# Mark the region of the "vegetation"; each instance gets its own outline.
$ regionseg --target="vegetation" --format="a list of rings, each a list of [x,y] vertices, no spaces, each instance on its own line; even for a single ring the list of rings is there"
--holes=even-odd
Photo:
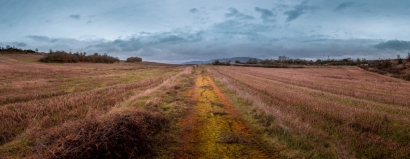
[[[410,53],[409,51],[407,58],[407,62],[410,62]]]
[[[410,154],[410,139],[408,135],[410,120],[409,98],[410,84],[406,81],[376,74],[356,67],[307,67],[303,69],[220,66],[184,66],[145,62],[104,64],[98,63],[67,63],[63,65],[47,64],[38,62],[42,54],[0,54],[0,136],[0,158],[202,158],[251,158],[256,156],[263,158],[407,158]],[[340,61],[346,64],[352,62],[365,69],[390,70],[408,67],[410,63],[398,64],[397,60],[369,61],[362,59],[346,59]],[[231,65],[282,67],[290,67],[289,61],[298,61],[282,56],[277,60],[247,60],[253,64],[237,63]],[[301,60],[298,62],[317,65],[330,64],[325,60],[307,61]],[[220,65],[230,65],[230,61],[226,62],[214,61]],[[89,57],[82,53],[77,56]]]
[[[410,86],[408,82],[366,72],[354,67],[342,68],[281,69],[255,68],[222,67],[212,67],[209,71],[232,91],[224,91],[231,96],[231,100],[243,114],[249,114],[245,118],[252,125],[256,132],[263,134],[263,140],[280,149],[280,154],[290,158],[405,158],[410,155],[410,138],[408,138],[410,119],[408,106],[410,102],[408,96]]]
[[[112,158],[133,158],[157,156],[169,152],[160,146],[172,146],[173,141],[170,131],[177,131],[169,125],[175,125],[176,119],[184,111],[183,104],[187,100],[181,100],[177,103],[174,97],[162,91],[174,90],[175,85],[184,84],[183,80],[190,72],[188,68],[176,65],[150,63],[126,65],[122,63],[110,65],[98,64],[69,64],[58,66],[27,62],[14,61],[15,56],[0,56],[0,76],[6,78],[0,78],[0,122],[0,156],[8,158],[85,158],[98,156]],[[145,106],[154,96],[158,104],[158,108]],[[179,106],[162,109],[163,105],[168,105],[173,102]],[[186,88],[179,86],[179,92]],[[161,100],[162,96],[168,100]],[[41,54],[36,56],[41,59]]]
[[[406,80],[410,80],[410,63],[408,62],[403,62],[403,58],[402,60],[399,54],[397,60],[376,60],[370,61],[365,64],[361,64],[359,67],[363,68],[365,70],[389,76]]]
[[[36,53],[39,51],[35,51],[30,49],[26,50],[14,47],[7,45],[6,48],[0,47],[0,53],[5,54],[20,53]]]
[[[115,57],[110,56],[106,54],[102,55],[100,55],[97,53],[95,53],[91,55],[86,55],[86,53],[68,53],[64,51],[53,51],[51,49],[49,53],[44,55],[45,56],[38,61],[45,62],[49,62],[68,63],[87,62],[96,63],[110,63],[119,62],[119,59]]]
[[[403,61],[401,57],[400,58],[400,54],[397,55],[398,64],[403,64]]]
[[[138,57],[130,57],[126,59],[126,62],[141,62],[142,60],[142,58]]]

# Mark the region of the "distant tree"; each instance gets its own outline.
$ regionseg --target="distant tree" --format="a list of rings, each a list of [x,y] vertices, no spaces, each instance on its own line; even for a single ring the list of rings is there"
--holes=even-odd
[[[130,57],[126,59],[126,62],[141,62],[142,60],[142,58],[138,57]]]
[[[242,62],[239,60],[235,60],[236,65],[237,64],[240,64]]]
[[[397,54],[398,64],[402,64],[403,62],[402,58],[401,58],[400,54]]]
[[[230,64],[230,60],[227,60],[225,63],[225,65],[229,66]]]
[[[367,60],[364,58],[360,61],[364,64],[368,64]]]
[[[317,59],[315,63],[317,65],[321,65],[322,64],[322,60],[321,59]]]
[[[407,58],[407,62],[410,62],[410,53],[409,51]]]
[[[100,55],[98,53],[91,55],[87,56],[78,54],[78,53],[71,54],[64,51],[54,51],[50,49],[50,53],[47,54],[42,58],[38,61],[45,62],[51,62],[70,63],[85,62],[104,63],[110,63],[119,62],[119,59],[115,57],[110,56],[106,55],[108,54]]]
[[[356,63],[359,68],[361,65],[361,60],[358,58],[357,57]]]
[[[279,56],[278,59],[279,62],[283,62],[289,60],[289,58],[285,56]]]
[[[35,52],[38,52],[38,49],[36,47]]]
[[[392,65],[393,64],[389,61],[391,60],[384,60],[382,63],[382,68],[390,68]]]
[[[219,60],[215,60],[212,64],[213,65],[220,65],[220,61]]]
[[[248,60],[247,59],[246,64],[257,64],[258,63],[257,59],[253,58],[252,58]]]

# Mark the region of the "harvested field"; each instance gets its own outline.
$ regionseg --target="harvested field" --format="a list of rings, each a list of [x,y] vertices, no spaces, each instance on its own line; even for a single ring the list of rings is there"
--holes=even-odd
[[[41,55],[24,54],[18,55],[0,55],[0,158],[407,158],[410,154],[410,107],[410,82],[369,72],[355,67],[279,68],[266,68],[223,66],[181,66],[146,62],[136,63],[93,64],[86,63],[64,64],[47,64],[36,62]]]
[[[264,134],[264,139],[282,149],[281,154],[288,157],[303,158],[307,157],[320,158],[403,158],[410,156],[410,130],[408,126],[410,122],[410,82],[367,72],[355,67],[304,68],[300,69],[241,68],[237,67],[212,67],[208,70],[222,83],[235,92],[235,96],[241,97],[243,103],[248,103],[252,106],[243,106],[242,112],[251,114],[248,121],[253,122],[253,126]]]
[[[131,119],[141,119],[145,117],[155,120],[146,124],[155,123],[157,118],[160,122],[170,120],[161,111],[151,112],[146,112],[144,105],[145,101],[151,99],[150,95],[159,90],[167,90],[180,83],[182,78],[190,73],[189,67],[150,63],[127,64],[123,63],[113,64],[42,64],[35,62],[26,62],[17,60],[13,57],[0,56],[0,65],[1,82],[0,91],[0,156],[8,158],[20,158],[24,157],[35,158],[58,158],[66,156],[73,158],[73,154],[81,158],[94,155],[98,156],[98,152],[111,152],[106,149],[97,149],[81,157],[81,150],[73,151],[63,150],[61,146],[54,144],[55,140],[60,141],[64,144],[67,142],[78,143],[82,141],[67,141],[61,140],[76,133],[80,135],[78,139],[85,140],[81,136],[82,132],[89,135],[108,135],[114,132],[102,132],[95,134],[89,131],[110,131],[116,127],[122,127],[116,123]],[[127,113],[120,113],[125,109],[132,107],[131,111],[139,110],[136,116],[127,117]],[[141,125],[141,129],[146,128],[146,135],[162,129]],[[121,158],[134,157],[147,154],[140,149],[138,153],[119,156]],[[96,129],[91,128],[83,130],[85,125],[101,127]],[[124,130],[123,132],[128,132],[143,131],[139,129]],[[127,127],[137,124],[130,122]],[[87,149],[87,145],[83,145],[83,150]],[[147,152],[148,156],[156,153]],[[144,124],[145,121],[135,121]],[[95,144],[104,141],[94,141]],[[102,125],[105,121],[109,125]],[[136,138],[145,138],[143,135]]]

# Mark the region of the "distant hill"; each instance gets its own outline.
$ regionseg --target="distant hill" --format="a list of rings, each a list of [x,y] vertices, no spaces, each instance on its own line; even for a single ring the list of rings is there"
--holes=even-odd
[[[235,63],[236,60],[238,60],[242,62],[243,63],[249,60],[250,59],[257,59],[258,63],[261,59],[249,57],[234,57],[232,58],[227,58],[215,59],[207,61],[193,61],[182,63],[183,64],[202,64],[211,63],[215,61],[215,60],[219,60],[221,62],[227,62],[225,61],[230,60],[231,63]]]

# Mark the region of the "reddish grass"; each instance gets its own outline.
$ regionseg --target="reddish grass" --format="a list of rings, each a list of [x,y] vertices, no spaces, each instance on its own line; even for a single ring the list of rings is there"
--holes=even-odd
[[[269,133],[279,133],[283,142],[288,144],[288,148],[301,149],[310,153],[314,151],[321,152],[323,156],[329,157],[344,158],[351,156],[371,158],[399,158],[408,156],[410,151],[410,137],[408,133],[410,128],[406,125],[410,125],[410,101],[409,97],[410,91],[410,83],[405,81],[367,72],[354,67],[293,69],[246,68],[240,67],[212,67],[211,72],[218,77],[226,84],[231,85],[230,89],[235,89],[239,92],[247,92],[242,97],[248,97],[256,108],[267,116],[272,116],[271,122],[265,126]],[[289,132],[292,136],[282,135],[284,131]],[[296,138],[300,141],[289,141]]]
[[[111,114],[101,119],[88,119],[84,121],[74,123],[63,127],[47,135],[44,140],[34,148],[39,152],[36,158],[128,158],[150,158],[154,156],[157,148],[166,143],[166,140],[170,140],[169,135],[166,131],[169,129],[169,121],[165,116],[158,113],[140,110],[129,109],[120,113]]]
[[[133,106],[131,111],[138,115],[129,117],[129,113],[119,111],[130,106],[123,102],[137,99],[146,96],[155,90],[175,86],[177,81],[182,79],[181,75],[186,75],[190,73],[190,68],[179,66],[144,62],[136,64],[121,63],[117,64],[42,64],[34,62],[22,62],[13,58],[0,56],[0,72],[2,84],[0,88],[0,156],[21,158],[27,155],[32,156],[37,153],[47,158],[60,157],[71,158],[78,155],[83,157],[88,155],[109,153],[111,148],[93,147],[94,142],[114,142],[115,138],[110,138],[106,141],[102,140],[112,131],[125,129],[118,134],[110,133],[125,138],[137,136],[138,139],[150,141],[154,138],[147,137],[155,130],[148,125],[156,123],[156,119],[161,122],[167,120],[165,116],[161,117],[155,112],[133,111],[142,105]],[[140,146],[149,148],[144,149],[137,146],[135,152],[131,143],[129,153],[122,156],[112,153],[110,157],[123,158],[141,156],[146,154],[155,155],[147,150],[154,147],[137,142]],[[86,132],[82,132],[81,140],[85,140],[92,136],[96,138],[91,142],[83,142],[79,140],[68,140],[64,134],[70,136],[70,133],[78,133],[81,129],[90,127]],[[81,146],[77,151],[68,151],[71,146]],[[125,147],[111,151],[126,152]],[[46,136],[50,134],[63,134],[56,138],[52,136]],[[96,149],[85,152],[90,147]],[[101,132],[93,132],[100,129],[105,131]],[[114,145],[121,146],[121,143],[113,143]],[[134,119],[142,120],[134,123]],[[36,152],[29,149],[37,148]],[[141,132],[139,137],[135,132]],[[85,154],[78,154],[81,150]],[[26,141],[26,145],[21,143]],[[109,114],[118,114],[113,116]]]

